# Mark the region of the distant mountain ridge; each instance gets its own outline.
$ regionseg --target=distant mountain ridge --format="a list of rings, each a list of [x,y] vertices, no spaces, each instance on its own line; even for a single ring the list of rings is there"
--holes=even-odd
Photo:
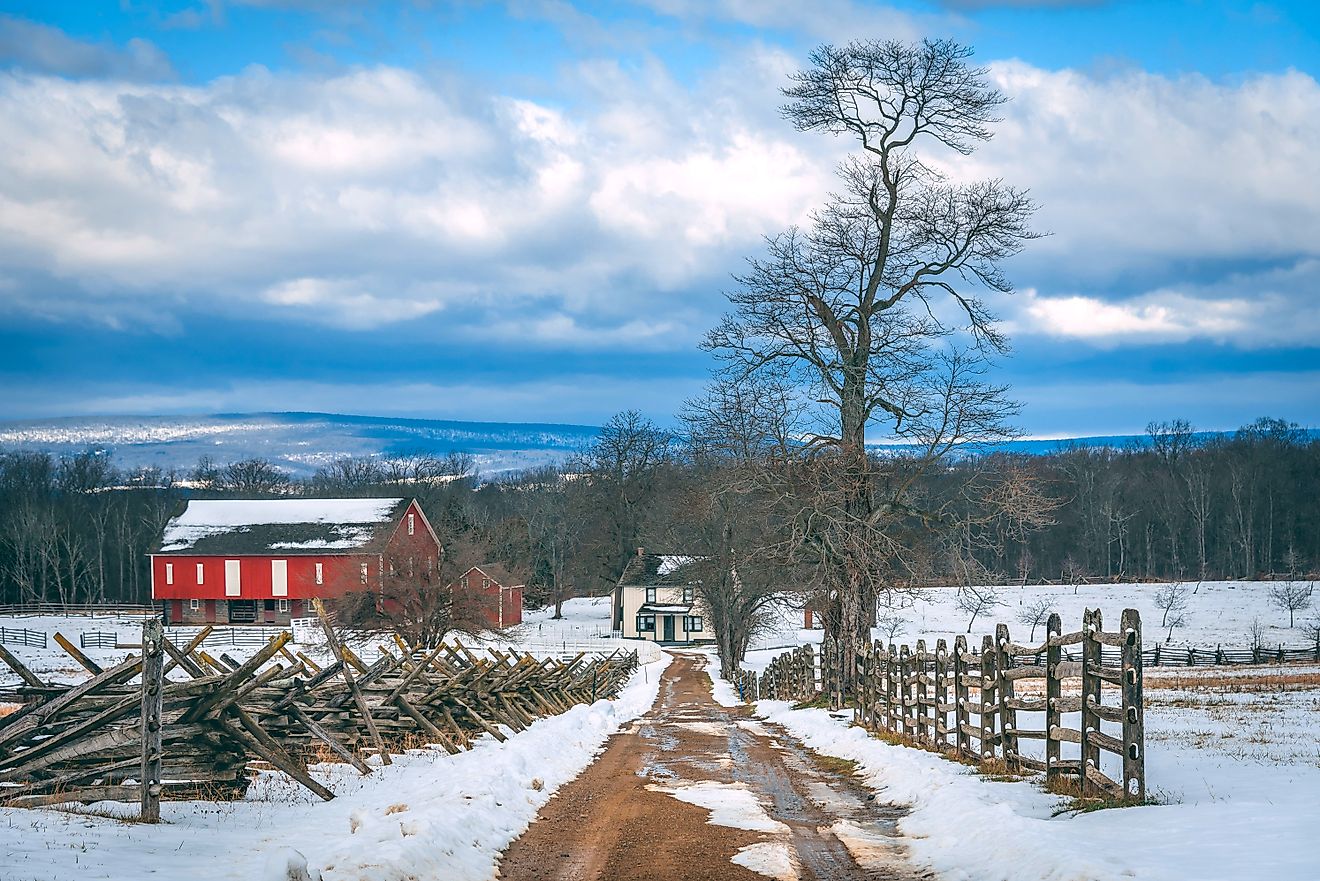
[[[76,417],[0,422],[0,450],[30,450],[65,455],[92,449],[111,453],[121,469],[153,466],[185,473],[206,455],[219,465],[255,456],[268,459],[297,476],[306,476],[333,460],[347,456],[401,457],[466,452],[473,455],[482,474],[490,475],[564,461],[597,438],[599,427],[573,424],[483,422],[300,412],[276,412],[175,416]],[[1073,445],[1117,448],[1148,442],[1144,435],[1110,435],[1073,438],[1017,440],[994,445],[993,450],[1031,454],[1047,454]],[[1233,432],[1197,432],[1193,437],[1198,444]],[[904,447],[879,444],[875,448],[900,450]],[[1309,437],[1320,437],[1320,431],[1306,430]]]
[[[379,417],[321,413],[287,412],[168,416],[73,417],[0,423],[0,449],[34,450],[66,455],[90,449],[111,453],[119,467],[130,469],[147,466],[186,472],[206,455],[219,464],[254,457],[266,458],[296,475],[308,475],[331,461],[348,456],[402,457],[467,452],[473,454],[482,473],[489,474],[528,468],[564,460],[594,440],[599,428],[571,424],[507,423]]]

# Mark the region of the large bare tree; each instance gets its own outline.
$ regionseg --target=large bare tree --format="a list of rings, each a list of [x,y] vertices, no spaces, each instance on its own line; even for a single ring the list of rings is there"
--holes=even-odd
[[[1035,235],[1028,226],[1034,207],[1026,194],[998,180],[954,183],[917,155],[918,147],[931,147],[965,155],[990,138],[996,110],[1006,99],[989,84],[987,70],[970,65],[971,50],[948,40],[918,42],[870,41],[818,48],[807,67],[793,76],[782,113],[799,129],[853,137],[861,149],[839,165],[840,189],[815,213],[806,229],[793,228],[769,239],[765,255],[754,259],[729,296],[734,309],[708,336],[705,346],[721,360],[724,380],[736,383],[760,374],[794,390],[814,408],[814,423],[801,450],[807,464],[795,526],[803,553],[819,562],[820,587],[837,609],[825,618],[849,656],[869,635],[877,583],[898,549],[890,534],[895,518],[925,516],[906,496],[923,467],[963,442],[993,438],[1007,432],[1003,421],[1014,412],[1002,389],[984,382],[985,361],[1007,348],[983,297],[1013,290],[1000,265]],[[869,427],[913,443],[916,465],[880,469],[865,447]]]

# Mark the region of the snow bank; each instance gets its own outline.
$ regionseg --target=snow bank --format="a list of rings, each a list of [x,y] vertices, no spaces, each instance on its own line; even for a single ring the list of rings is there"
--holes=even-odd
[[[898,827],[913,858],[948,881],[1101,881],[1124,879],[1223,881],[1270,877],[1273,881],[1311,881],[1320,875],[1320,855],[1312,841],[1320,812],[1313,795],[1320,790],[1320,767],[1237,759],[1182,738],[1171,738],[1148,752],[1148,779],[1172,804],[1052,816],[1065,802],[1029,782],[993,782],[934,753],[886,744],[849,725],[849,717],[817,709],[793,710],[787,702],[761,701],[757,713],[784,727],[816,751],[857,762],[864,783],[888,802],[912,806]],[[1160,736],[1162,721],[1147,715],[1148,735]],[[1309,727],[1314,742],[1316,706],[1312,706]]]

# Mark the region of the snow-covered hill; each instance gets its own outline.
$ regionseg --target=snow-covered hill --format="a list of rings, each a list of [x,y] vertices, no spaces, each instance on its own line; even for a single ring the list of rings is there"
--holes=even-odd
[[[329,461],[347,456],[390,456],[443,455],[455,451],[473,454],[482,473],[489,474],[562,461],[596,438],[597,428],[577,425],[477,422],[373,417],[312,413],[260,413],[199,416],[133,416],[0,422],[0,449],[34,450],[65,454],[92,449],[112,453],[118,466],[126,468],[153,466],[166,470],[188,471],[205,455],[219,465],[255,456],[267,458],[296,475],[310,474]]]

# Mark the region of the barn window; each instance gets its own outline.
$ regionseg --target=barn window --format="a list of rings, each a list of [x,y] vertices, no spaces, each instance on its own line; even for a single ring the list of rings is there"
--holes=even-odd
[[[414,574],[415,561],[413,557],[408,557],[408,576],[412,577]]]
[[[648,603],[652,603],[656,602],[656,595],[657,589],[654,587],[647,587],[645,590],[645,601]]]
[[[360,578],[362,584],[368,584],[368,564],[364,562],[360,566]]]
[[[189,607],[190,611],[198,611],[200,607],[200,600],[196,599],[189,599]]]
[[[407,516],[407,531],[410,536],[414,535],[415,529],[415,514],[409,513]]]
[[[491,579],[488,577],[482,579],[482,590],[489,590],[491,586]]]
[[[174,568],[173,563],[165,563],[165,577],[167,585],[172,585],[174,582]]]
[[[315,562],[315,584],[319,585],[323,585],[323,563],[319,562]]]
[[[289,601],[286,599],[282,599],[277,601],[277,610],[280,612],[289,612]]]
[[[204,565],[200,562],[196,564],[196,581],[198,585],[204,585]]]
[[[288,568],[286,560],[273,560],[271,563],[272,585],[272,595],[276,597],[287,596],[288,588]]]
[[[426,560],[425,572],[428,577],[431,575],[433,566],[433,559],[429,557]]]

